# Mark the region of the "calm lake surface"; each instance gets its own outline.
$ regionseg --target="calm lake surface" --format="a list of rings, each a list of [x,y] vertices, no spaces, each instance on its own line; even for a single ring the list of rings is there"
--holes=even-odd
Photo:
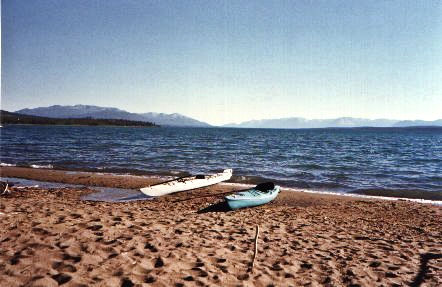
[[[288,130],[270,129],[196,128],[154,128],[55,126],[8,126],[0,128],[1,139],[0,160],[2,165],[32,166],[37,168],[46,166],[56,169],[81,170],[118,173],[180,175],[184,173],[211,173],[227,168],[234,168],[234,182],[256,183],[265,180],[272,180],[283,186],[318,190],[347,192],[364,189],[415,190],[429,192],[442,191],[442,128],[409,129],[393,128],[319,129]]]

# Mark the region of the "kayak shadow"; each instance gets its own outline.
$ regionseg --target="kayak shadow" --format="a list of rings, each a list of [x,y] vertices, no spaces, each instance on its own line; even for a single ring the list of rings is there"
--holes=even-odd
[[[222,195],[231,193],[230,191],[228,192],[224,192],[218,193],[212,194],[214,193],[209,193],[198,196],[194,196],[187,198],[182,199],[178,199],[172,202],[183,202],[192,200],[197,199],[212,197]],[[183,191],[183,192],[174,193],[177,194],[185,194],[186,192],[187,191]]]
[[[207,213],[212,212],[227,212],[231,211],[231,210],[228,205],[227,202],[223,201],[209,206],[198,211],[196,212],[199,214]]]

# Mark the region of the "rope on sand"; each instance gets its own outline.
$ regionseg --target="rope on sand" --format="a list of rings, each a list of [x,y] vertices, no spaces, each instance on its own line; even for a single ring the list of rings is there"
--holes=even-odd
[[[253,271],[253,269],[257,253],[258,243],[259,227],[259,225],[256,225],[256,231],[254,243],[254,253],[251,266],[251,271]]]

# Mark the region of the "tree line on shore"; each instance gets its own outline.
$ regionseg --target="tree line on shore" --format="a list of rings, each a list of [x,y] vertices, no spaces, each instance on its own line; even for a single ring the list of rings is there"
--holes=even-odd
[[[26,115],[0,110],[0,121],[1,125],[16,124],[41,125],[73,125],[96,126],[124,126],[147,127],[157,127],[156,124],[151,122],[135,121],[120,119],[109,119],[83,118],[53,118],[34,116]]]

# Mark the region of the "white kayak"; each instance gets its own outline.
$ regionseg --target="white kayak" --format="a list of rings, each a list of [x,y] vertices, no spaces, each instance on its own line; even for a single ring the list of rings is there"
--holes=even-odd
[[[233,172],[232,169],[225,169],[222,173],[218,173],[210,175],[200,175],[185,177],[149,186],[140,189],[143,194],[150,196],[161,196],[177,192],[195,189],[216,184],[223,181],[229,180],[231,177]]]

